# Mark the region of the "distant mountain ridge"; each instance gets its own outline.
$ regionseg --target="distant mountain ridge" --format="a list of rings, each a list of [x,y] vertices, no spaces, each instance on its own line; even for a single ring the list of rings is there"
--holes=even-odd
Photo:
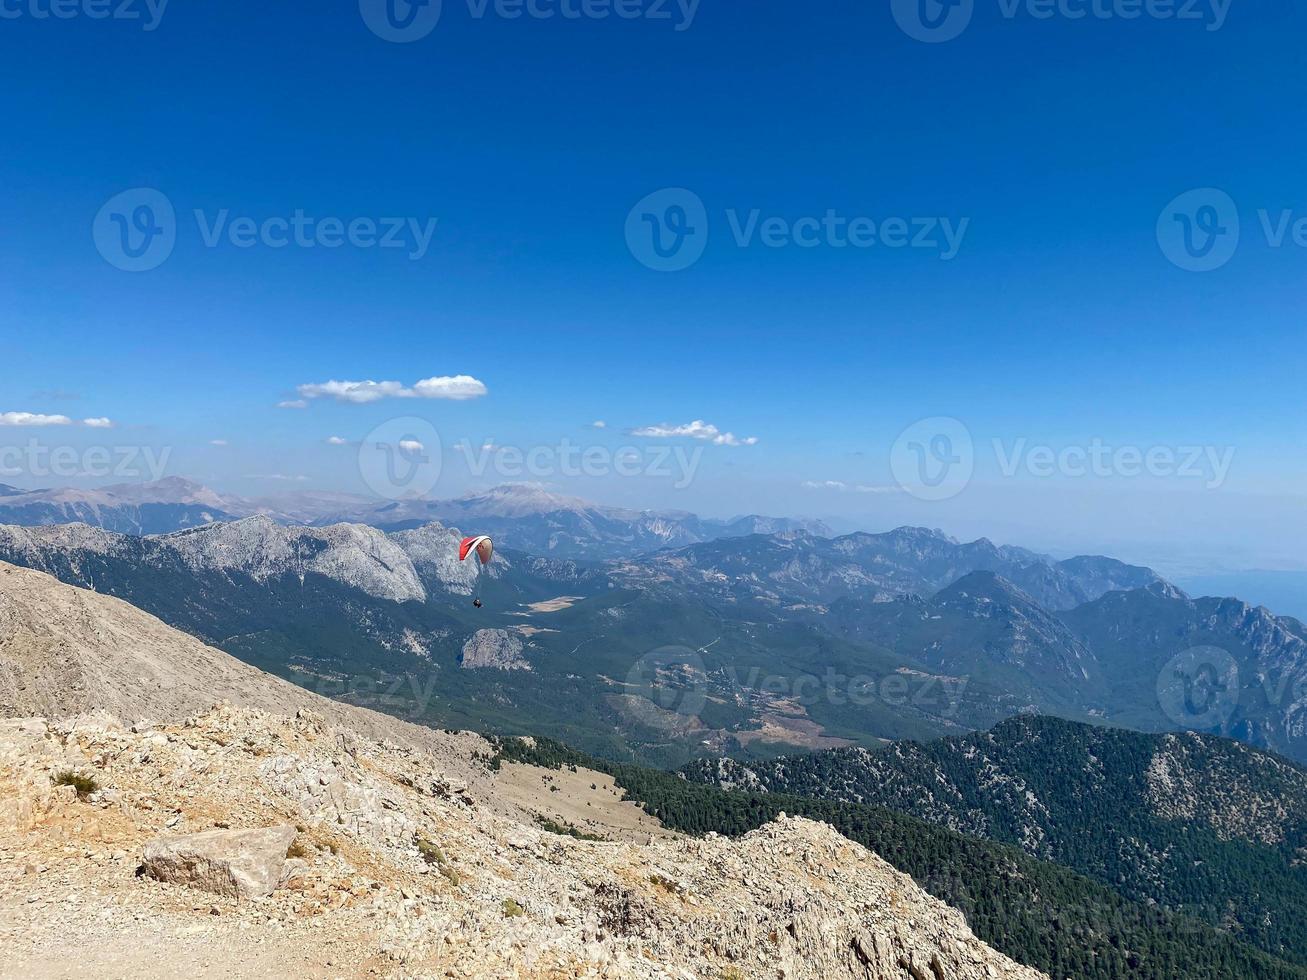
[[[654,586],[662,584],[686,588],[698,594],[732,602],[754,602],[773,607],[810,604],[824,605],[846,597],[871,602],[891,601],[907,594],[930,595],[975,571],[989,571],[1020,587],[1048,610],[1067,610],[1113,590],[1134,589],[1162,581],[1154,571],[1101,556],[1084,556],[1060,562],[1024,548],[996,545],[984,538],[965,544],[939,531],[916,527],[903,527],[883,533],[860,532],[830,539],[799,530],[763,536],[730,537],[614,564],[615,574],[631,582]]]
[[[168,478],[154,483],[113,485],[94,490],[68,488],[25,491],[10,487],[0,489],[0,523],[28,526],[81,523],[123,533],[142,534],[161,533],[218,522],[229,521],[245,515],[246,505],[240,498],[226,497],[196,483],[178,478]]]
[[[410,499],[391,501],[337,492],[299,492],[257,500],[219,493],[192,481],[174,477],[152,483],[112,485],[95,490],[55,489],[24,491],[9,487],[0,488],[0,523],[27,526],[82,523],[118,532],[145,535],[165,533],[259,516],[287,525],[324,526],[343,523],[362,524],[389,531],[414,529],[433,522],[464,525],[497,537],[502,545],[537,554],[573,558],[604,559],[727,537],[801,529],[824,536],[831,530],[819,521],[750,515],[721,521],[683,512],[638,511],[604,506],[527,485],[508,485],[450,500]]]

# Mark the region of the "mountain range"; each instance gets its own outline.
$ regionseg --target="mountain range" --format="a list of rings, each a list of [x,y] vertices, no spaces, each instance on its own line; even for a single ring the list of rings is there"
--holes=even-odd
[[[56,489],[25,491],[10,487],[0,488],[0,523],[27,526],[81,523],[123,533],[156,535],[259,515],[286,525],[323,526],[340,523],[362,524],[390,531],[416,528],[432,522],[453,523],[495,536],[500,544],[541,555],[603,559],[726,537],[804,529],[820,535],[830,533],[822,522],[751,516],[716,521],[684,512],[639,511],[608,507],[552,493],[534,485],[508,485],[450,500],[414,498],[393,501],[337,492],[299,492],[255,500],[219,493],[192,481],[173,477],[150,483],[110,485],[96,490]]]
[[[1095,556],[1060,561],[982,540],[965,544],[919,527],[826,539],[801,530],[726,539],[604,561],[533,555],[505,547],[485,574],[455,560],[459,529],[437,524],[388,533],[366,525],[287,526],[263,516],[160,535],[132,536],[81,525],[0,528],[0,560],[47,571],[64,581],[118,596],[247,661],[317,690],[433,723],[505,732],[527,728],[600,754],[672,765],[718,750],[754,755],[964,733],[1025,711],[1111,722],[1147,731],[1194,729],[1236,737],[1300,760],[1307,757],[1307,642],[1302,624],[1229,599],[1191,599],[1147,569]],[[473,591],[484,599],[484,609],[471,608]]]

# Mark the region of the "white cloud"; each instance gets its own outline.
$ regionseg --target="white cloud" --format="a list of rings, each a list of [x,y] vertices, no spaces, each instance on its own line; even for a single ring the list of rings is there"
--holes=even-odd
[[[0,426],[22,426],[26,427],[49,426],[63,426],[72,424],[72,419],[63,415],[49,415],[24,412],[6,412],[0,414]]]
[[[104,417],[99,417],[95,418],[88,418],[83,420],[83,424],[88,427],[95,428],[111,428],[115,425],[111,419]]]
[[[308,480],[306,476],[300,475],[270,474],[247,474],[243,478],[254,480],[282,481],[295,482]]]
[[[301,399],[289,400],[279,402],[276,407],[280,409],[306,409],[308,406],[308,401]]]
[[[605,429],[607,425],[606,421],[600,420],[596,420],[590,425],[596,429]]]
[[[332,398],[338,401],[355,404],[366,404],[390,397],[399,397],[401,393],[407,390],[401,383],[392,381],[379,382],[371,381],[340,381],[332,380],[323,383],[299,385],[297,390],[303,399]]]
[[[212,439],[209,444],[216,447],[225,447],[229,445],[228,440],[224,439]]]
[[[299,385],[297,389],[300,399],[297,403],[281,403],[285,407],[302,407],[309,399],[327,398],[350,404],[367,404],[389,398],[412,398],[450,400],[467,400],[485,396],[488,392],[486,385],[476,378],[466,375],[432,377],[420,380],[410,387],[398,381],[331,381]]]
[[[433,377],[418,381],[413,387],[413,396],[428,399],[467,400],[482,397],[489,393],[485,384],[476,378],[466,375],[451,376]]]
[[[739,438],[730,432],[723,432],[716,426],[701,420],[697,420],[681,425],[661,424],[634,429],[632,435],[650,438],[691,438],[726,446],[749,446],[756,445],[758,441],[757,437]]]
[[[347,445],[349,441],[344,438],[334,435],[327,438],[326,442],[330,445],[336,446]]]
[[[421,441],[410,439],[399,441],[398,446],[400,450],[406,453],[412,454],[424,452],[425,448]]]

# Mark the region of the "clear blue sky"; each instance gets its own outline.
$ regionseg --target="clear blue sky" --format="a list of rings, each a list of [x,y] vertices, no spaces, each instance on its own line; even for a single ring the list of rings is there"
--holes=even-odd
[[[50,0],[6,0],[0,24],[0,229],[0,411],[113,420],[114,428],[4,426],[0,443],[171,447],[170,470],[237,492],[361,488],[352,446],[385,418],[412,412],[438,428],[448,457],[438,495],[500,481],[467,473],[450,447],[469,444],[699,447],[704,456],[688,488],[657,477],[548,478],[561,489],[616,503],[701,510],[811,513],[873,528],[909,521],[1057,549],[1111,548],[1135,558],[1242,567],[1292,565],[1307,543],[1302,516],[1305,247],[1267,245],[1256,211],[1307,217],[1303,6],[1234,0],[1218,31],[1199,21],[1004,16],[1001,0],[976,0],[973,22],[952,42],[921,44],[898,27],[887,3],[745,4],[702,0],[691,23],[669,2],[670,20],[476,17],[468,0],[445,0],[439,24],[422,40],[390,44],[368,29],[357,4],[169,3],[153,31],[134,21],[88,17],[40,18]],[[215,217],[438,218],[427,254],[413,261],[404,249],[206,246],[194,210]],[[946,218],[967,228],[951,261],[928,249],[736,246],[727,212],[765,217]],[[1006,452],[1023,445],[1235,448],[1219,488],[1185,477],[1003,475],[993,440]],[[934,415],[961,419],[975,444],[975,475],[962,493],[934,502],[896,488],[890,448],[908,425]],[[1160,214],[1178,194],[1207,186],[1230,194],[1243,224],[1238,252],[1214,272],[1187,272],[1166,259],[1155,235]],[[668,186],[691,189],[705,205],[709,239],[701,259],[681,272],[654,272],[634,258],[623,229],[637,200]],[[176,247],[158,269],[124,273],[97,252],[91,224],[113,196],[139,186],[160,190],[177,210]],[[359,405],[318,397],[304,409],[276,409],[302,385],[337,380],[415,381],[458,374],[484,381],[488,395],[465,401],[390,399]],[[697,420],[756,445],[633,435],[635,429]]]

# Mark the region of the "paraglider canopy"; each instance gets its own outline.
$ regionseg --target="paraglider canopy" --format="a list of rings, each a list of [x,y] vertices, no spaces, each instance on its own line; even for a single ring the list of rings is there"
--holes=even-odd
[[[460,562],[464,562],[475,555],[474,561],[479,561],[479,566],[477,570],[477,585],[478,591],[485,568],[491,561],[493,557],[493,543],[490,537],[482,535],[465,538],[461,541],[459,556]],[[482,607],[482,602],[479,595],[474,597],[473,605],[478,609]]]
[[[493,543],[490,537],[483,535],[463,539],[460,546],[460,561],[466,561],[474,552],[482,565],[488,565],[493,557]]]

